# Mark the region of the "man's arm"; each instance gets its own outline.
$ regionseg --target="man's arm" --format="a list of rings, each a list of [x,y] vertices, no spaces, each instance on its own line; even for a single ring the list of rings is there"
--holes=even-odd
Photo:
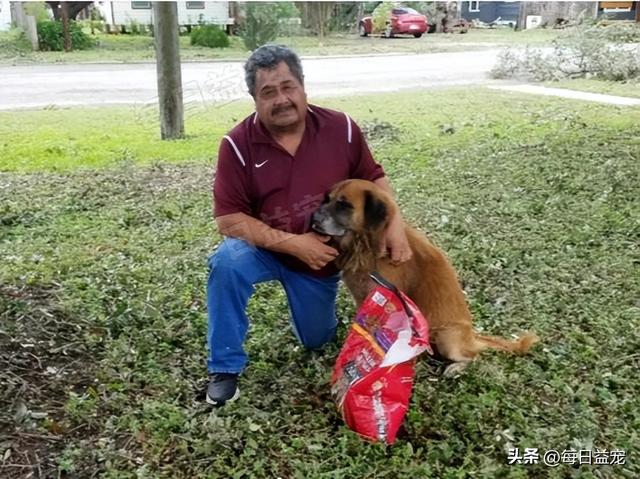
[[[313,269],[320,269],[337,257],[338,251],[324,243],[330,240],[328,236],[319,235],[313,232],[297,235],[272,228],[263,222],[244,213],[234,213],[216,217],[219,232],[223,235],[242,239],[253,245],[273,251],[292,255],[303,261]]]
[[[397,264],[405,262],[412,258],[412,253],[405,232],[405,224],[398,212],[391,219],[383,241],[381,245],[381,249],[380,254],[385,255],[388,248],[392,263]],[[374,180],[375,184],[393,197],[394,194],[389,182],[385,176]]]
[[[373,181],[376,185],[382,189],[393,197],[394,193],[388,180],[386,176],[383,176]]]

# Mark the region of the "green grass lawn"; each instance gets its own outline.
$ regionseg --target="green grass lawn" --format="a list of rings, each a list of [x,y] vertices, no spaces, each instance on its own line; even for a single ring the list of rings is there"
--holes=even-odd
[[[280,38],[276,41],[290,46],[301,55],[322,55],[405,53],[427,53],[465,50],[495,46],[532,45],[549,44],[557,35],[557,31],[544,29],[515,32],[510,29],[472,29],[466,34],[430,34],[418,39],[411,37],[400,37],[392,39],[374,38],[361,38],[356,34],[333,34],[325,38],[297,36]],[[59,52],[32,52],[24,38],[19,37],[15,31],[0,33],[0,64],[53,63],[110,62],[154,61],[155,57],[152,37],[147,36],[95,34],[98,44],[95,49],[74,51],[69,53]],[[189,36],[180,37],[181,57],[182,61],[203,61],[219,59],[232,59],[245,60],[248,54],[239,37],[231,37],[231,47],[220,49],[214,49],[190,45]]]
[[[506,336],[530,329],[539,334],[543,342],[523,358],[488,351],[459,378],[442,378],[443,363],[426,357],[418,364],[415,390],[400,438],[392,448],[367,443],[345,428],[330,395],[329,377],[341,341],[316,354],[300,349],[290,328],[283,291],[275,285],[261,285],[248,306],[253,325],[246,345],[252,361],[241,382],[242,398],[223,409],[212,411],[196,400],[205,383],[205,304],[206,258],[220,238],[211,219],[210,182],[220,135],[252,110],[248,101],[204,109],[186,119],[186,140],[161,143],[154,117],[141,117],[131,108],[70,109],[0,113],[0,252],[0,458],[0,477],[15,478],[42,471],[43,477],[292,478],[530,478],[639,478],[640,411],[638,275],[640,110],[559,99],[466,88],[324,100],[320,104],[349,112],[370,134],[370,146],[391,177],[404,215],[448,251],[468,295],[477,329]],[[621,449],[627,452],[626,466],[548,467],[541,464],[508,466],[508,447],[548,449]],[[343,339],[354,310],[348,295],[341,290],[338,308]]]

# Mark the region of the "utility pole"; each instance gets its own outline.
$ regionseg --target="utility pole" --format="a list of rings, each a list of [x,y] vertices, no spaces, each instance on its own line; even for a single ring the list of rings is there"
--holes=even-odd
[[[177,2],[158,2],[153,2],[153,19],[159,105],[162,140],[184,138],[184,122],[183,99],[181,76],[181,68],[179,50],[179,28],[177,8]]]

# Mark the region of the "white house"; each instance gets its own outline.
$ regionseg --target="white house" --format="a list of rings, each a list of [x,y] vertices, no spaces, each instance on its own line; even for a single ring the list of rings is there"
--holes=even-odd
[[[113,25],[128,25],[132,23],[147,25],[152,24],[152,1],[123,1],[102,0],[93,2],[105,18],[106,23]],[[233,24],[233,19],[229,17],[229,2],[203,1],[177,1],[179,25],[196,25],[200,23],[217,24],[223,26]]]
[[[5,31],[10,29],[11,25],[11,9],[9,0],[0,0],[0,31]]]

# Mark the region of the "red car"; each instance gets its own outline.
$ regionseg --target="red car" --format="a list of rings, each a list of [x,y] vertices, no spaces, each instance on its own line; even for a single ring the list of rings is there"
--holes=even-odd
[[[398,34],[410,34],[419,39],[429,28],[427,17],[411,8],[405,7],[397,7],[392,9],[390,18],[388,22],[385,31],[381,32],[384,37],[391,37]],[[360,20],[358,29],[360,36],[365,37],[372,33],[373,26],[372,17],[368,16]]]

